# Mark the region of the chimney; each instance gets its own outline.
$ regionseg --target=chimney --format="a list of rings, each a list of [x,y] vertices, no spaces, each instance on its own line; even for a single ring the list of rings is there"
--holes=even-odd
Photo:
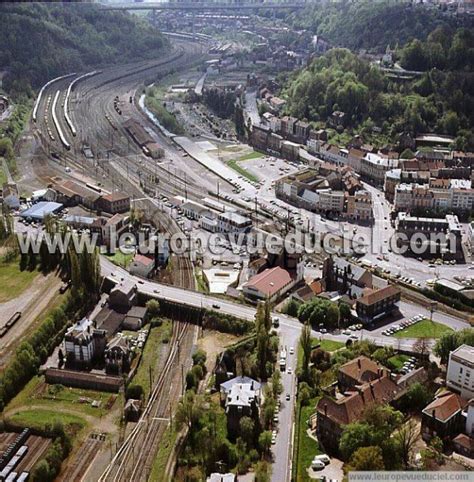
[[[361,368],[361,360],[362,359],[358,358],[357,363],[360,370]]]
[[[324,413],[326,417],[327,415],[327,403],[325,403],[324,406]]]
[[[436,411],[434,408],[432,411],[432,418],[436,419]]]

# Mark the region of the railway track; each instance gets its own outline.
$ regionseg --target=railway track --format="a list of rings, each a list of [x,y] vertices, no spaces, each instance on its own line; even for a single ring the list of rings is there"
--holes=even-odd
[[[173,389],[181,392],[180,383],[175,381],[180,378],[175,365],[179,367],[181,356],[181,350],[180,346],[188,332],[190,327],[189,323],[174,323],[172,336],[169,345],[170,349],[163,369],[151,393],[145,409],[142,415],[132,431],[121,446],[100,478],[98,482],[147,481],[151,471],[158,443],[170,422],[170,402]],[[168,397],[163,395],[168,392]]]

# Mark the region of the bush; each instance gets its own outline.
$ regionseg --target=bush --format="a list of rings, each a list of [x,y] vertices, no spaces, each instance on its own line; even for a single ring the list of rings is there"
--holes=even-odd
[[[134,384],[128,386],[125,393],[125,397],[127,400],[130,399],[140,400],[143,398],[144,394],[144,390],[142,386],[138,384]]]

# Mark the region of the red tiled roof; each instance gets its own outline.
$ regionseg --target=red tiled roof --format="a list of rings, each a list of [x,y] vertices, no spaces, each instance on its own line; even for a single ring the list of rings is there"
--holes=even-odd
[[[139,263],[145,266],[148,266],[154,263],[154,260],[146,256],[140,254],[136,254],[133,259],[134,264],[135,263]]]
[[[349,377],[362,383],[369,381],[377,377],[379,372],[379,367],[377,363],[369,358],[365,356],[360,356],[342,365],[339,369],[340,372]]]
[[[341,399],[335,400],[327,396],[322,397],[318,403],[317,410],[318,414],[329,418],[339,425],[345,425],[359,420],[367,409],[375,405],[380,404],[389,403],[398,395],[401,390],[387,375],[363,385],[353,392]]]
[[[453,443],[461,446],[469,450],[470,452],[474,452],[474,438],[467,435],[461,433],[453,439]]]
[[[424,413],[433,417],[440,421],[445,422],[451,417],[464,408],[467,402],[463,400],[460,396],[450,391],[446,391],[436,398],[427,406],[423,410]]]
[[[357,302],[367,305],[372,305],[383,300],[384,299],[400,293],[400,289],[393,285],[390,285],[378,290],[376,290],[366,294],[357,300]]]
[[[114,202],[116,201],[129,199],[129,195],[128,194],[116,191],[116,192],[111,193],[104,196],[101,198],[103,199],[110,202]]]
[[[290,274],[285,270],[279,267],[276,267],[271,269],[267,269],[251,278],[244,286],[250,286],[268,296],[272,296],[292,281]]]

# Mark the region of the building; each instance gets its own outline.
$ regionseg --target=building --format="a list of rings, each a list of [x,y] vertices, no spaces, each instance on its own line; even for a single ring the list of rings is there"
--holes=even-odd
[[[130,210],[130,197],[128,194],[116,191],[100,198],[99,203],[100,209],[110,214],[124,213]]]
[[[320,399],[316,408],[317,414],[317,434],[318,438],[326,450],[337,453],[339,446],[339,441],[345,426],[351,423],[359,421],[362,417],[366,410],[377,405],[390,403],[398,398],[402,392],[401,388],[384,372],[379,378],[355,387],[354,390],[339,398],[335,399],[326,395]]]
[[[360,161],[360,173],[363,178],[377,185],[383,185],[385,180],[385,176],[387,172],[398,167],[398,159],[390,159],[377,154],[368,152]]]
[[[116,249],[118,248],[118,242],[121,235],[128,228],[129,224],[129,216],[122,214],[116,214],[107,219],[105,223],[102,227],[102,241],[109,249],[113,247]]]
[[[224,405],[227,418],[227,422],[229,433],[233,434],[237,434],[239,430],[239,424],[240,420],[243,416],[247,416],[253,419],[258,418],[259,409],[261,398],[261,384],[258,382],[248,377],[239,376],[220,384],[220,390],[221,402]]]
[[[50,202],[42,201],[33,205],[29,208],[22,211],[19,215],[24,219],[39,222],[43,222],[46,217],[49,216],[58,214],[63,208],[63,204],[55,202]]]
[[[453,443],[454,449],[457,453],[469,458],[474,458],[474,438],[463,433],[461,433],[453,439]]]
[[[381,289],[375,290],[371,290],[356,300],[356,312],[361,321],[365,323],[370,323],[387,316],[398,310],[398,306],[401,296],[401,292],[399,288],[393,285],[389,285]]]
[[[460,394],[464,398],[468,400],[474,398],[474,347],[467,345],[462,345],[450,353],[447,370],[446,383],[450,389]]]
[[[330,256],[323,261],[323,278],[326,291],[339,291],[353,295],[362,294],[364,288],[373,288],[373,277],[370,271],[360,266],[352,264],[342,258]]]
[[[56,193],[56,197],[55,201],[60,202],[67,206],[74,206],[79,204],[89,209],[96,209],[100,198],[103,193],[101,190],[95,190],[71,180],[66,180],[64,181],[55,183],[52,188]]]
[[[230,211],[226,211],[217,215],[217,226],[219,232],[228,233],[233,233],[241,232],[245,231],[252,226],[252,220],[247,217],[241,215],[237,213]]]
[[[3,202],[8,208],[13,209],[18,209],[20,206],[20,199],[17,184],[15,183],[4,183],[3,185],[2,194]]]
[[[136,297],[137,287],[134,282],[127,279],[120,282],[111,290],[109,297],[109,305],[113,308],[118,310],[129,309],[134,305],[136,301]]]
[[[106,344],[106,332],[95,328],[93,321],[87,318],[83,319],[68,329],[65,335],[64,342],[66,365],[81,368],[90,368],[95,360],[99,359],[104,352]]]
[[[466,405],[466,401],[461,398],[458,394],[449,391],[445,391],[438,396],[427,406],[423,409],[422,414],[421,433],[423,440],[428,441],[434,437],[438,437],[444,440],[452,437],[464,429],[464,423],[463,410]]]
[[[128,372],[130,369],[132,354],[127,337],[118,334],[108,342],[104,353],[106,374],[120,376]]]
[[[361,190],[352,195],[346,195],[345,217],[366,224],[371,224],[374,219],[373,213],[372,196],[370,192],[365,190]]]
[[[122,328],[126,330],[130,330],[137,331],[142,328],[145,323],[147,319],[147,308],[140,306],[134,306],[127,312],[122,324]]]
[[[427,258],[431,258],[439,256],[443,256],[450,259],[463,259],[462,240],[462,230],[457,216],[453,215],[447,215],[443,218],[430,218],[410,216],[405,212],[399,212],[395,222],[395,227],[398,234],[397,241],[399,248],[403,248],[406,252]],[[412,248],[416,246],[416,254]],[[416,241],[416,245],[412,243]]]
[[[255,301],[263,300],[274,301],[288,291],[295,285],[296,281],[290,274],[288,271],[280,267],[273,267],[275,268],[267,269],[249,279],[243,286],[243,293],[245,297]]]
[[[140,418],[142,411],[142,401],[134,399],[127,399],[124,409],[125,417],[127,421],[138,422]]]
[[[220,473],[212,473],[206,480],[206,482],[236,482],[237,479],[235,474],[231,473],[222,474]]]
[[[339,390],[343,393],[365,383],[372,381],[380,377],[381,373],[381,369],[376,362],[365,356],[360,356],[342,365],[338,371],[338,382]]]
[[[147,278],[151,276],[155,268],[155,259],[140,254],[136,254],[133,259],[129,267],[129,272],[133,275],[139,276],[143,278]]]

